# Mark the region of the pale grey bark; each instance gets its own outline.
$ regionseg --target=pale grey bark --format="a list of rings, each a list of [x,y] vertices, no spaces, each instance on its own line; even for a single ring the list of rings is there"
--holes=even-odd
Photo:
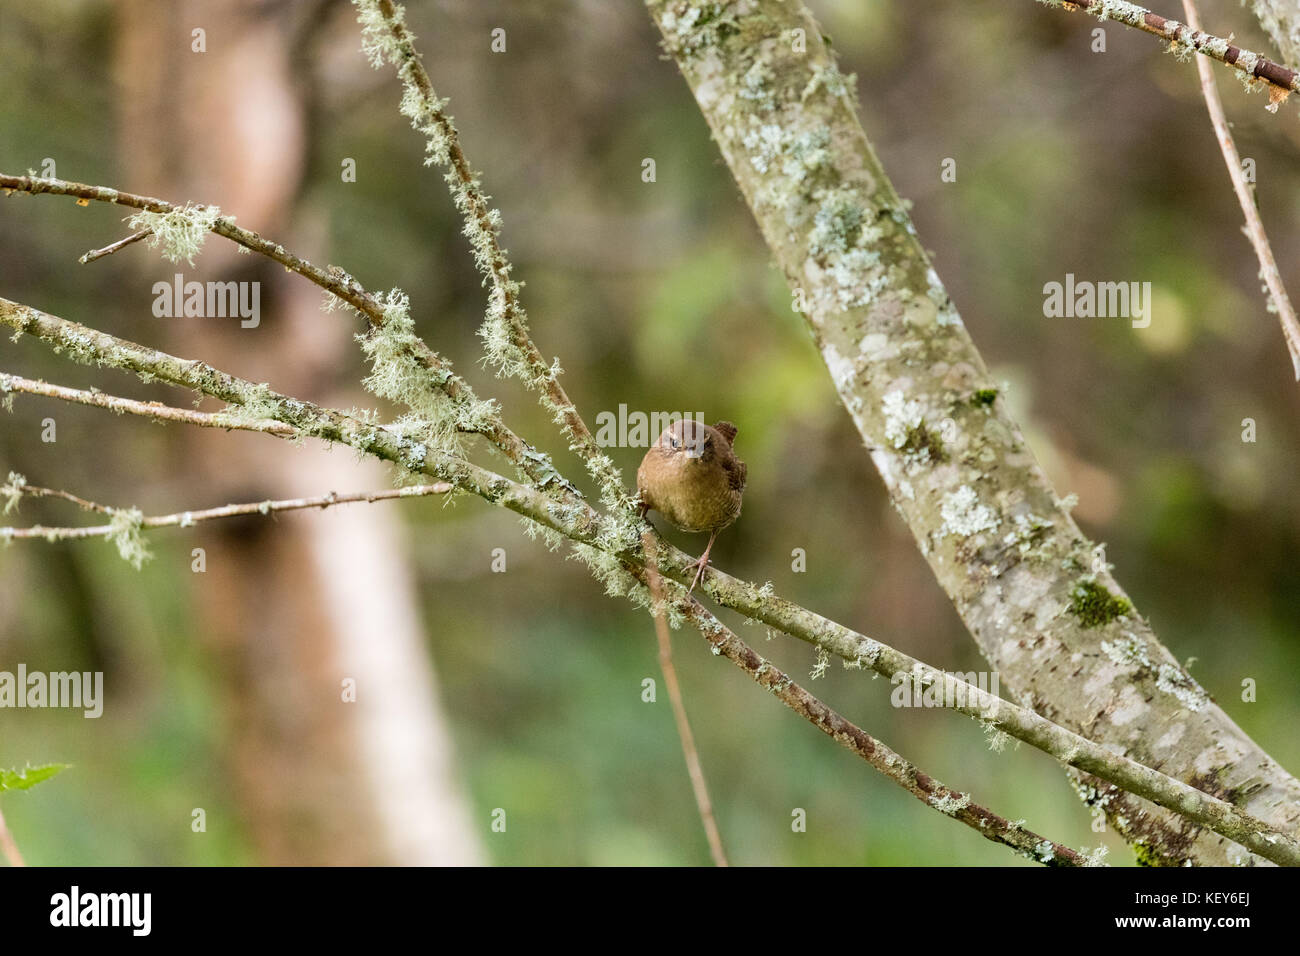
[[[1008,687],[1041,714],[1103,745],[1224,799],[1292,834],[1300,827],[1300,784],[1240,730],[1189,675],[1140,617],[1054,492],[1000,398],[987,370],[916,236],[905,202],[896,194],[857,120],[851,79],[840,74],[811,13],[796,0],[740,0],[728,3],[648,0],[648,5],[780,267],[805,305],[804,315],[835,383],[903,519],[982,650]],[[1237,845],[1131,795],[1094,789],[1084,777],[1081,794],[1102,810],[1146,862],[1216,864],[1259,862]]]

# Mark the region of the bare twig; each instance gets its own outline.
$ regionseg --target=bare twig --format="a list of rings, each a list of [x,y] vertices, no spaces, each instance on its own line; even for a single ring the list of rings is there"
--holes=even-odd
[[[87,252],[77,260],[82,264],[86,264],[112,254],[128,245],[146,238],[153,232],[149,229],[143,229],[105,247]]]
[[[22,867],[26,866],[12,835],[7,826],[2,813],[0,813],[0,849],[9,865],[13,867]]]
[[[243,419],[226,412],[209,413],[171,407],[157,402],[143,402],[111,395],[95,390],[81,390],[28,379],[7,373],[0,373],[0,393],[18,392],[48,397],[73,403],[103,408],[119,413],[127,413],[160,421],[172,421],[204,427],[261,432],[286,437],[295,434],[292,427],[273,419]]]
[[[1157,36],[1175,46],[1191,50],[1229,66],[1250,80],[1258,80],[1286,93],[1300,91],[1300,73],[1260,55],[1233,45],[1230,40],[1201,32],[1194,23],[1183,24],[1155,13],[1125,0],[1038,0],[1043,4],[1069,10],[1081,10],[1092,14],[1102,20],[1112,20],[1141,31]]]
[[[1250,187],[1246,182],[1240,157],[1228,123],[1212,72],[1204,59],[1198,59],[1197,64],[1202,92],[1233,187],[1246,222],[1245,230],[1260,265],[1260,274],[1267,286],[1280,321],[1297,380],[1300,381],[1300,325],[1284,285]],[[1189,28],[1199,31],[1199,16],[1193,0],[1182,0]]]
[[[698,808],[715,865],[723,868],[728,865],[695,741],[686,711],[673,660],[670,629],[662,606],[663,597],[661,580],[656,570],[652,550],[653,544],[648,532],[642,539],[647,549],[646,579],[653,598],[652,611],[659,649],[659,660],[670,699],[684,756]]]
[[[187,527],[203,521],[253,514],[265,515],[280,512],[316,508],[323,509],[337,505],[358,502],[375,502],[394,499],[446,494],[452,491],[454,486],[446,481],[432,484],[340,495],[332,492],[321,496],[224,505],[209,509],[179,512],[173,514],[144,517],[139,524],[142,529],[169,527]],[[51,541],[109,536],[117,530],[113,525],[58,527],[0,528],[0,540],[30,538]],[[57,497],[72,501],[85,509],[115,515],[118,510],[57,490],[24,485],[19,491],[26,497]]]

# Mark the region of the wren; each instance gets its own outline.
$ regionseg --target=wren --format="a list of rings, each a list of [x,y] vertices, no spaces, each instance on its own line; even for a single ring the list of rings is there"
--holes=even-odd
[[[734,522],[740,514],[748,467],[733,453],[733,442],[738,431],[732,423],[721,420],[711,427],[689,419],[682,419],[665,430],[647,452],[638,470],[637,483],[644,510],[654,510],[679,529],[690,532],[710,531],[709,541],[703,554],[694,564],[696,572],[688,593],[692,593],[708,564],[710,552],[719,531]]]

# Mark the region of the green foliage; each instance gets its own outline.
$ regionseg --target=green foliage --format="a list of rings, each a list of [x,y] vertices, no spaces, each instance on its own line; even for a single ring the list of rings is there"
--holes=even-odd
[[[0,792],[11,790],[28,790],[36,785],[52,778],[71,765],[56,763],[43,765],[38,767],[26,767],[20,770],[0,768]]]

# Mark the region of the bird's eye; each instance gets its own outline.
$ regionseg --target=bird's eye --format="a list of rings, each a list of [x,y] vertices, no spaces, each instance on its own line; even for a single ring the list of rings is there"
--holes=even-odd
[[[675,435],[669,435],[669,441],[671,448],[678,448],[681,444]]]

